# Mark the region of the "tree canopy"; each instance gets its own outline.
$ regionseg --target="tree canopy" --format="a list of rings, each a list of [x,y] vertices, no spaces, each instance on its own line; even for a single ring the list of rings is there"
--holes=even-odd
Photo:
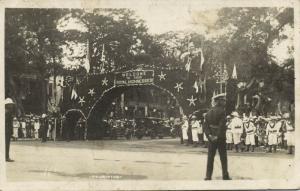
[[[230,77],[234,64],[237,68],[238,81],[248,82],[254,79],[265,82],[268,95],[277,100],[284,98],[292,102],[294,93],[294,71],[293,44],[289,48],[289,58],[282,61],[277,60],[272,51],[277,44],[294,36],[289,36],[284,32],[287,30],[294,31],[294,12],[292,8],[265,7],[259,8],[223,8],[218,10],[218,18],[216,23],[210,25],[208,32],[215,30],[222,33],[210,38],[208,34],[201,34],[193,32],[172,31],[157,35],[150,35],[145,22],[137,16],[133,10],[127,9],[94,9],[90,10],[78,9],[5,9],[5,59],[6,81],[6,94],[10,96],[19,97],[17,88],[13,84],[12,77],[26,72],[37,74],[41,80],[50,76],[59,74],[62,70],[64,62],[78,63],[81,72],[85,73],[84,66],[88,59],[92,69],[97,68],[107,72],[137,68],[141,66],[175,67],[184,67],[187,61],[181,57],[191,48],[201,49],[205,59],[204,63],[206,75],[210,78],[216,78],[219,67],[225,65]],[[59,30],[72,21],[82,26],[78,28]]]

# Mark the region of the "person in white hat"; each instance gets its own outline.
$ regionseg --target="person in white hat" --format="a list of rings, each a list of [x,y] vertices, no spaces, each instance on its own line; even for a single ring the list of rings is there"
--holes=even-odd
[[[286,130],[285,136],[286,142],[287,140],[288,154],[292,154],[294,153],[295,141],[295,128],[290,116],[290,113],[285,113],[283,116],[284,120],[283,124],[285,132]]]
[[[195,148],[199,143],[199,140],[198,133],[200,126],[199,121],[197,120],[195,115],[194,114],[191,118],[191,124],[192,138],[194,145]]]
[[[13,162],[15,161],[10,158],[10,141],[13,131],[13,116],[15,104],[11,98],[6,98],[5,101],[5,152],[6,162]]]
[[[40,126],[40,122],[38,118],[39,117],[36,117],[34,123],[34,137],[37,141],[39,138],[39,134]]]
[[[20,127],[20,123],[17,118],[18,117],[14,117],[13,120],[13,136],[14,140],[17,140],[18,138],[18,131]]]
[[[186,115],[185,114],[182,118],[182,126],[181,124],[182,133],[183,141],[186,146],[188,145],[188,130],[189,126],[188,119]]]
[[[48,123],[47,115],[45,113],[41,115],[43,116],[42,117],[40,123],[41,123],[41,127],[42,141],[43,143],[47,141],[47,135],[49,126]]]
[[[239,152],[240,145],[241,141],[241,137],[243,132],[243,122],[239,117],[239,116],[238,112],[235,111],[231,113],[232,119],[230,125],[231,131],[232,129],[233,137],[233,142],[235,147],[235,151],[238,152]]]
[[[180,143],[183,144],[184,143],[183,140],[181,126],[181,122],[180,117],[176,117],[174,120],[174,128],[176,129],[178,137],[180,138]]]
[[[227,122],[226,120],[226,128],[227,126],[226,134],[226,138],[227,150],[232,150],[233,146],[233,136],[230,124],[231,122],[231,116],[228,115],[226,118]]]
[[[243,122],[244,122],[243,125],[246,132],[246,138],[245,143],[247,148],[246,151],[249,151],[250,145],[251,147],[251,151],[254,152],[255,144],[255,136],[256,128],[254,124],[250,119],[246,118],[245,118]]]
[[[273,148],[273,152],[276,152],[277,148],[278,141],[278,137],[280,134],[279,130],[280,130],[281,125],[277,125],[277,117],[273,116],[271,116],[266,128],[266,134],[268,138],[268,151],[266,152],[272,152],[272,148]]]

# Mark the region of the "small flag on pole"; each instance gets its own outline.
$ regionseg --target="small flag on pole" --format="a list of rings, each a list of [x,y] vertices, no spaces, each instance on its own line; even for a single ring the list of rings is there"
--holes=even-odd
[[[88,74],[90,70],[90,61],[89,46],[89,41],[87,38],[87,46],[86,50],[87,48],[86,52],[87,50],[85,62],[84,65],[84,67],[86,70]]]
[[[203,71],[204,58],[202,49],[200,49],[200,55],[201,59],[200,64],[200,71]]]
[[[237,76],[236,65],[234,64],[232,75],[232,79],[237,79]]]
[[[76,100],[78,96],[76,91],[75,90],[74,86],[71,93],[71,100],[74,100],[72,99]]]
[[[197,94],[199,90],[197,81],[195,81],[193,88],[194,86],[196,92]]]
[[[188,56],[187,62],[185,66],[186,71],[189,72],[190,71],[191,63],[191,58],[192,57]]]

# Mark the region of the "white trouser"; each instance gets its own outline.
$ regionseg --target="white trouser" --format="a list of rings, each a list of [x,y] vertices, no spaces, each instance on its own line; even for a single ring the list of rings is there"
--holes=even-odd
[[[295,136],[294,131],[290,131],[286,132],[285,136],[286,134],[287,145],[290,146],[294,146],[295,144]]]
[[[194,142],[198,142],[199,141],[198,134],[198,130],[199,129],[195,128],[193,129],[192,130],[192,139]]]
[[[18,138],[18,129],[19,128],[15,127],[13,129],[13,136],[14,138]]]
[[[182,136],[184,140],[187,140],[188,138],[188,133],[187,135],[188,130],[187,132],[188,129],[187,128],[183,128],[182,131]]]
[[[233,135],[233,140],[234,144],[239,144],[241,141],[241,137],[242,133],[238,132],[234,132]]]
[[[255,134],[253,133],[249,134],[247,134],[245,142],[246,145],[255,145]]]
[[[226,131],[226,143],[231,143],[229,144],[233,143],[233,133],[230,131]]]
[[[38,135],[38,130],[35,130],[34,133],[34,138],[38,139],[39,138]]]
[[[277,137],[277,133],[270,133],[268,136],[268,145],[277,145],[278,143]]]

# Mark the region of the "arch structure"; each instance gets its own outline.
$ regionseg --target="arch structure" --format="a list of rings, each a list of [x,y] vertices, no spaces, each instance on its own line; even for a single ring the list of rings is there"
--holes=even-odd
[[[64,91],[63,107],[65,111],[72,109],[80,110],[84,115],[86,117],[89,135],[98,133],[93,131],[102,124],[102,119],[115,98],[119,97],[122,93],[132,88],[135,88],[139,86],[149,87],[153,87],[166,92],[173,98],[174,98],[182,110],[182,114],[189,115],[197,110],[202,109],[209,108],[214,88],[206,88],[216,86],[218,85],[212,80],[206,79],[205,75],[194,72],[181,69],[139,69],[121,72],[98,74],[90,74],[82,78],[80,82],[77,81],[72,85],[67,86]]]

